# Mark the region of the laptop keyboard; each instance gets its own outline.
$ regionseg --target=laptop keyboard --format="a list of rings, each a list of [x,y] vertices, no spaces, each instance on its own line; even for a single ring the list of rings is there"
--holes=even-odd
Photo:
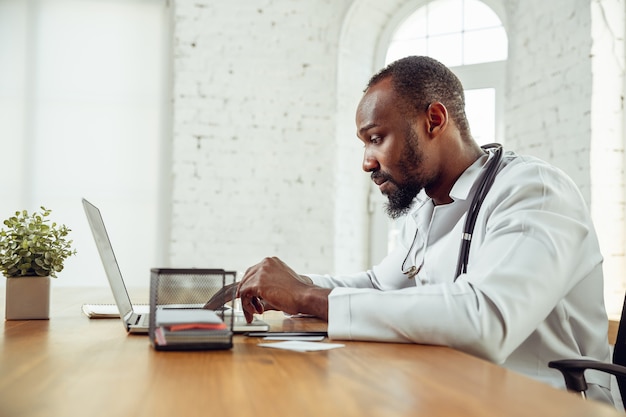
[[[135,326],[142,327],[149,327],[149,314],[141,314],[137,316],[137,320]]]

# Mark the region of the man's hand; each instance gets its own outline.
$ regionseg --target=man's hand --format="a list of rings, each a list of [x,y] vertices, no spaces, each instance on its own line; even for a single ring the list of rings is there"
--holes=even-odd
[[[304,313],[313,315],[326,320],[328,319],[328,296],[330,290],[314,286],[308,277],[299,275],[278,258],[266,258],[258,264],[251,267],[247,270],[238,287],[237,296],[241,298],[242,307],[247,321],[251,322],[255,313],[262,314],[265,310],[272,309],[280,310],[290,314]]]

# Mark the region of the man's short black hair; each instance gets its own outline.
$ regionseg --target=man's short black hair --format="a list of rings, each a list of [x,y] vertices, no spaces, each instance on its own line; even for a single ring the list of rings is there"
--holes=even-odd
[[[441,102],[447,109],[450,116],[459,129],[464,140],[469,140],[470,136],[469,126],[465,113],[465,103],[464,90],[460,81],[452,71],[440,62],[432,58],[424,56],[409,56],[393,62],[373,76],[370,80],[365,91],[382,80],[390,76],[394,90],[403,101],[401,108],[410,116],[424,113],[430,104],[437,101]]]

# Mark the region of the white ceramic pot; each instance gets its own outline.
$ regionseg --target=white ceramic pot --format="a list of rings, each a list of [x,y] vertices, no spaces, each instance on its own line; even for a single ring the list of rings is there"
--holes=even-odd
[[[49,319],[50,295],[50,277],[9,277],[6,282],[5,313],[6,320]]]

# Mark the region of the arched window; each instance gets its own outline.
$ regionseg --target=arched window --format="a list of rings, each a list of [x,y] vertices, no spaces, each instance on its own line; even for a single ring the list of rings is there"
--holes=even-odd
[[[484,2],[477,0],[433,0],[425,3],[413,4],[411,10],[401,10],[384,33],[381,50],[384,60],[380,67],[408,55],[426,55],[436,59],[452,69],[464,85],[466,97],[466,111],[473,137],[480,144],[503,141],[502,103],[504,98],[505,63],[508,53],[508,40],[503,22],[497,13]],[[388,220],[384,212],[385,199],[374,186],[370,191],[371,223],[371,261],[377,264],[395,245],[397,229],[395,223]],[[387,234],[387,239],[381,238]]]
[[[395,31],[387,50],[386,61],[390,62],[407,55],[427,55],[438,60],[451,67],[506,60],[508,43],[505,29],[498,15],[486,4],[478,0],[434,0],[420,7],[405,19]]]

